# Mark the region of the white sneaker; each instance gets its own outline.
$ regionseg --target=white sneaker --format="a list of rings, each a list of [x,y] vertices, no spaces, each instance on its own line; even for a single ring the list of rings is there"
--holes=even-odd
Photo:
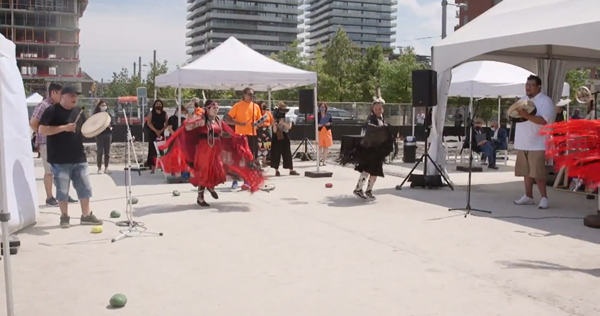
[[[102,174],[103,173],[101,169],[98,169],[97,174]]]
[[[516,200],[513,202],[517,205],[534,205],[534,200],[531,198],[530,198],[525,195],[518,200]]]
[[[542,197],[538,206],[538,209],[547,209],[549,207],[548,203],[548,199],[544,197]]]

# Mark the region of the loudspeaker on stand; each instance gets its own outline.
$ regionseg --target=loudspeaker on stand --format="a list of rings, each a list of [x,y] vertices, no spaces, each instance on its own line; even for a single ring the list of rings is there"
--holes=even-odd
[[[414,107],[433,107],[437,105],[437,72],[430,70],[414,70],[412,73],[412,103]]]
[[[315,108],[314,99],[314,90],[312,89],[301,89],[303,90],[299,90],[298,94],[299,102],[299,112],[302,114],[314,114],[314,106]]]

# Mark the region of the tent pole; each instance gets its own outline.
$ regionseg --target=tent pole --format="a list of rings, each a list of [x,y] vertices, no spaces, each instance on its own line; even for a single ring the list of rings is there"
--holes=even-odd
[[[414,138],[415,134],[415,117],[414,106],[411,106],[411,110],[412,120],[411,118],[412,135]]]
[[[320,172],[320,151],[318,147],[319,141],[319,134],[318,125],[319,123],[317,117],[318,119],[318,110],[319,106],[318,103],[317,88],[317,84],[315,84],[314,87],[314,101],[313,99],[314,105],[314,118],[315,136],[315,140],[317,148],[316,159],[317,173]]]
[[[501,125],[501,96],[498,96],[498,127],[502,126]]]
[[[269,113],[271,111],[272,95],[272,89],[270,88],[268,88],[268,99],[267,103],[268,105],[268,109]],[[272,139],[272,126],[270,126],[269,131],[269,138]],[[273,124],[273,122],[270,123]],[[295,122],[294,123],[295,125]]]
[[[182,90],[180,86],[178,88],[177,94],[178,92],[178,102],[177,107],[178,107],[180,111],[180,109],[182,105]],[[179,115],[178,118],[178,126],[181,126],[182,122],[182,115]]]

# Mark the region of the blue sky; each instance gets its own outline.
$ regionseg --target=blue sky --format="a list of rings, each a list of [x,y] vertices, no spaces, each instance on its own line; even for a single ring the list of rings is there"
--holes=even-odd
[[[186,12],[187,0],[92,0],[80,22],[81,32],[80,36],[81,46],[80,55],[82,69],[90,74],[96,80],[111,78],[112,72],[117,72],[124,67],[133,70],[133,64],[141,55],[143,64],[151,63],[153,50],[157,50],[158,60],[169,60],[170,69],[184,63],[187,58],[185,54]],[[419,38],[439,36],[441,32],[441,0],[398,0],[396,46],[414,46],[417,53],[429,55],[430,47],[440,38],[421,40]],[[448,32],[450,33],[458,22],[455,18],[455,7],[450,7],[448,11]]]

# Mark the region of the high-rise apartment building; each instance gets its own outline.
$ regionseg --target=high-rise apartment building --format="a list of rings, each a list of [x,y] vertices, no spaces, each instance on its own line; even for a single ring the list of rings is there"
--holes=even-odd
[[[454,28],[457,29],[466,24],[470,21],[474,19],[502,1],[503,0],[455,0],[456,4],[463,3],[468,6],[464,9],[459,10],[459,24]]]
[[[17,62],[27,90],[45,95],[45,91],[50,82],[57,82],[76,85],[81,90],[83,82],[87,82],[90,87],[93,80],[83,74],[80,68],[79,51],[79,20],[82,16],[88,4],[88,0],[0,0],[0,33],[16,44],[16,52]]]
[[[397,9],[392,7],[397,4],[397,0],[307,0],[307,27],[306,45],[310,54],[314,53],[318,49],[319,45],[324,46],[341,27],[355,43],[363,49],[378,44],[385,48],[390,48],[393,41],[392,37],[395,33],[394,29],[396,25],[394,22]]]
[[[188,62],[192,61],[216,47],[231,36],[236,38],[258,52],[267,55],[284,50],[293,42],[298,39],[298,35],[303,31],[297,26],[302,23],[299,16],[303,13],[300,7],[302,0],[262,0],[258,1],[216,0],[188,0],[187,30],[186,36],[190,39],[185,43],[189,48],[186,53],[190,57]]]

